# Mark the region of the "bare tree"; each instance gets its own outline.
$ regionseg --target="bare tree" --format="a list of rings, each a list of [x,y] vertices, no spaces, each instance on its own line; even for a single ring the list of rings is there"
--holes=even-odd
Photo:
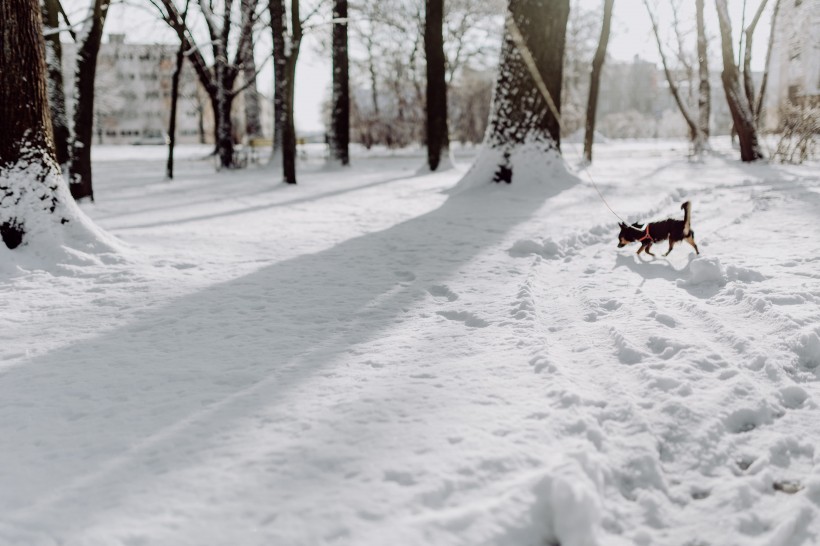
[[[711,107],[711,86],[709,80],[707,41],[705,30],[704,15],[704,0],[696,0],[697,53],[698,55],[699,77],[698,112],[699,112],[698,123],[698,127],[705,140],[710,136],[710,125],[709,123]]]
[[[245,133],[251,139],[262,135],[261,113],[259,101],[259,95],[256,82],[257,70],[254,54],[254,44],[253,33],[250,34],[248,46],[243,49],[242,68],[243,81],[246,88],[243,93],[245,114]],[[258,3],[258,0],[241,0],[241,24],[243,28],[249,25],[252,27]]]
[[[447,97],[446,72],[442,30],[444,15],[444,0],[425,0],[425,20],[424,39],[426,59],[426,127],[428,158],[428,166],[433,172],[438,168],[442,154],[447,152],[449,145],[447,115]]]
[[[742,161],[749,162],[764,158],[759,146],[752,107],[747,97],[741,90],[739,79],[739,71],[734,59],[732,42],[731,25],[727,7],[726,0],[716,0],[716,4],[719,22],[721,38],[723,63],[722,80],[727,100],[739,141]]]
[[[176,138],[176,127],[177,107],[179,95],[179,85],[181,73],[183,68],[185,53],[185,42],[181,40],[176,53],[176,60],[175,69],[172,75],[171,104],[168,137],[168,156],[166,168],[166,175],[169,180],[174,179],[174,150]],[[183,12],[181,18],[184,25],[188,15],[189,5],[190,0],[186,0]]]
[[[349,64],[348,45],[348,0],[334,0],[333,13],[332,40],[332,56],[333,66],[332,70],[333,84],[331,113],[330,154],[331,158],[343,165],[349,165],[350,119]]]
[[[767,47],[766,59],[760,89],[754,111],[755,120],[758,124],[762,112],[763,104],[768,80],[769,70],[775,35],[775,31],[777,18],[782,0],[776,0],[773,11],[771,22],[771,27],[769,39]]]
[[[744,32],[745,36],[745,47],[743,67],[743,81],[745,94],[754,116],[755,93],[751,67],[752,48],[753,36],[756,27],[767,4],[767,0],[762,0],[751,22]]]
[[[77,52],[77,62],[75,74],[75,102],[71,156],[69,167],[69,186],[72,196],[76,199],[89,198],[92,202],[94,198],[92,179],[91,151],[93,136],[95,85],[97,58],[101,42],[104,23],[111,0],[93,0],[88,17],[78,35]]]
[[[592,64],[589,93],[586,115],[586,120],[584,144],[584,156],[587,162],[592,162],[592,149],[594,137],[595,123],[601,71],[605,60],[610,31],[610,27],[614,0],[605,0],[601,34],[598,46]]]
[[[670,68],[665,54],[656,17],[650,6],[648,0],[644,0],[644,4],[649,15],[664,71],[670,90],[677,105],[689,129],[690,138],[693,143],[695,153],[698,154],[702,152],[706,146],[705,136],[696,122],[681,94],[676,81]]]
[[[1,0],[0,7],[0,70],[0,117],[3,121],[3,129],[0,133],[0,238],[9,249],[17,248],[24,240],[25,236],[39,224],[49,221],[64,223],[69,221],[62,216],[65,199],[71,200],[64,188],[54,149],[48,98],[44,45],[39,0]]]
[[[269,5],[273,43],[273,52],[275,76],[275,85],[274,106],[277,128],[281,127],[282,164],[285,183],[296,184],[296,138],[293,107],[295,83],[295,71],[303,34],[302,20],[300,18],[299,0],[291,0],[290,21],[289,23],[285,0],[271,0]]]

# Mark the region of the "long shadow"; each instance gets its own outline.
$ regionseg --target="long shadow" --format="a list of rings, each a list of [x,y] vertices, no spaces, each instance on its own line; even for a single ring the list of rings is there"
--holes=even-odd
[[[209,445],[255,412],[284,400],[340,356],[348,355],[352,347],[377,337],[427,294],[428,287],[447,279],[485,249],[498,243],[510,229],[530,215],[565,187],[545,188],[538,194],[517,195],[515,186],[486,188],[449,197],[441,208],[385,230],[347,241],[325,251],[288,260],[168,303],[130,324],[38,357],[0,374],[0,485],[0,525],[36,529],[46,521],[58,536],[81,530],[100,512],[123,503],[139,484],[165,474],[183,471],[204,457]]]
[[[281,202],[271,203],[235,209],[223,212],[200,215],[177,220],[157,222],[120,227],[116,229],[121,230],[141,229],[183,224],[256,212],[316,201],[323,199],[380,186],[416,177],[416,174],[412,174],[348,188],[331,191]],[[287,187],[283,182],[279,187]]]

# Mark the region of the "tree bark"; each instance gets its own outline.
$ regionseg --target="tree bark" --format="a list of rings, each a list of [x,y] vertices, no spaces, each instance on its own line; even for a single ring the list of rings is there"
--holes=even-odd
[[[769,72],[769,68],[775,35],[775,28],[778,13],[780,8],[781,0],[776,0],[771,21],[771,30],[769,38],[763,75],[756,105],[754,111],[755,122],[758,123],[762,111],[765,93],[766,91]]]
[[[175,70],[172,76],[171,103],[171,107],[168,136],[169,136],[168,149],[168,157],[166,169],[166,175],[169,180],[174,179],[174,152],[176,132],[176,127],[177,107],[179,91],[179,82],[184,60],[184,44],[181,43],[177,51]]]
[[[437,169],[441,159],[442,153],[446,154],[449,148],[447,108],[446,62],[444,51],[442,28],[444,21],[444,0],[425,0],[425,21],[424,42],[426,58],[426,135],[428,155],[428,166],[433,172]]]
[[[723,70],[721,75],[724,89],[731,114],[740,144],[741,161],[748,162],[763,158],[759,145],[751,107],[740,87],[738,69],[734,61],[731,31],[731,22],[727,10],[726,0],[716,0],[716,4],[719,22],[722,46]]]
[[[244,50],[244,54],[242,58],[242,69],[244,84],[249,86],[243,90],[245,117],[246,124],[245,131],[246,135],[250,139],[262,136],[262,131],[259,100],[259,95],[256,82],[257,70],[254,55],[253,35],[249,36],[250,44]],[[242,26],[253,24],[253,18],[259,0],[241,0]]]
[[[70,157],[69,150],[70,130],[66,115],[63,77],[62,68],[62,49],[60,39],[60,33],[55,30],[60,27],[59,16],[59,0],[42,0],[41,4],[44,23],[44,28],[50,30],[45,43],[48,90],[51,113],[52,130],[57,161],[61,165],[66,165]]]
[[[697,47],[699,72],[698,119],[698,127],[704,139],[708,139],[710,135],[711,93],[711,87],[709,79],[707,44],[704,19],[704,0],[696,0]]]
[[[499,72],[496,82],[488,129],[485,142],[492,147],[506,149],[529,142],[540,142],[547,148],[560,149],[560,121],[549,106],[545,94],[550,97],[559,115],[560,110],[566,28],[569,11],[569,0],[510,0],[504,34]],[[537,74],[533,74],[527,60],[533,61]],[[517,37],[521,38],[521,43],[517,44]]]
[[[100,47],[103,29],[110,0],[95,0],[89,20],[85,23],[89,27],[82,33],[85,37],[78,45],[75,85],[74,139],[71,150],[70,173],[70,188],[72,196],[77,200],[87,197],[94,201],[92,178],[91,149],[93,137],[94,115],[94,98],[97,57]]]
[[[592,151],[594,136],[601,71],[605,60],[606,53],[610,32],[611,20],[614,0],[605,0],[602,28],[598,46],[592,64],[592,69],[590,79],[590,85],[586,115],[586,120],[584,144],[584,156],[587,162],[592,162]]]
[[[36,217],[45,213],[54,214],[60,204],[59,186],[62,182],[54,148],[46,79],[45,50],[39,0],[2,0],[0,6],[0,75],[0,118],[4,127],[0,133],[0,238],[10,250],[22,244],[30,224],[37,221]]]
[[[349,165],[350,115],[348,40],[348,0],[334,0],[333,15],[334,20],[332,34],[333,87],[330,140],[330,157],[342,165]]]
[[[281,127],[282,161],[284,179],[287,184],[296,184],[296,137],[293,112],[293,107],[295,83],[295,72],[302,35],[302,30],[299,12],[299,0],[291,0],[291,13],[290,32],[288,32],[287,13],[284,0],[272,0],[269,4],[273,42],[274,65],[279,70],[276,74],[276,85],[281,87],[279,91],[281,99],[279,117],[278,121]]]
[[[767,0],[762,0],[756,13],[751,23],[745,30],[745,47],[743,69],[743,76],[744,90],[749,104],[752,109],[753,117],[754,113],[753,105],[755,104],[754,91],[754,85],[752,77],[751,65],[752,47],[753,35],[757,25],[767,3]]]

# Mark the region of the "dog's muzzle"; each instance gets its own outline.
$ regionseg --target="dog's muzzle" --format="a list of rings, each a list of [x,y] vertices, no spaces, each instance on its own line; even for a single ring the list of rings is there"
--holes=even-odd
[[[626,244],[622,242],[619,242],[617,246],[618,248],[622,248],[622,247],[626,246]]]

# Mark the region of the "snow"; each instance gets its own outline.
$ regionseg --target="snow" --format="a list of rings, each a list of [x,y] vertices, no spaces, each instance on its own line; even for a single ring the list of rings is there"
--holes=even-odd
[[[83,211],[117,241],[94,246],[88,233],[79,243],[67,236],[56,253],[29,245],[0,255],[0,439],[0,544],[134,544],[579,545],[815,544],[820,536],[820,236],[818,166],[744,165],[725,141],[713,138],[714,153],[690,163],[685,142],[600,142],[588,172],[615,211],[630,222],[681,216],[680,203],[692,200],[692,227],[702,255],[682,243],[667,257],[636,256],[637,245],[616,249],[617,224],[584,175],[573,172],[581,147],[564,145],[568,161],[528,166],[525,156],[515,158],[512,185],[460,183],[470,159],[457,149],[457,168],[427,174],[424,153],[369,156],[355,149],[351,169],[325,170],[322,156],[302,162],[298,186],[285,186],[265,167],[216,174],[206,148],[178,146],[177,180],[166,182],[160,148],[94,148],[96,204],[82,204]]]

